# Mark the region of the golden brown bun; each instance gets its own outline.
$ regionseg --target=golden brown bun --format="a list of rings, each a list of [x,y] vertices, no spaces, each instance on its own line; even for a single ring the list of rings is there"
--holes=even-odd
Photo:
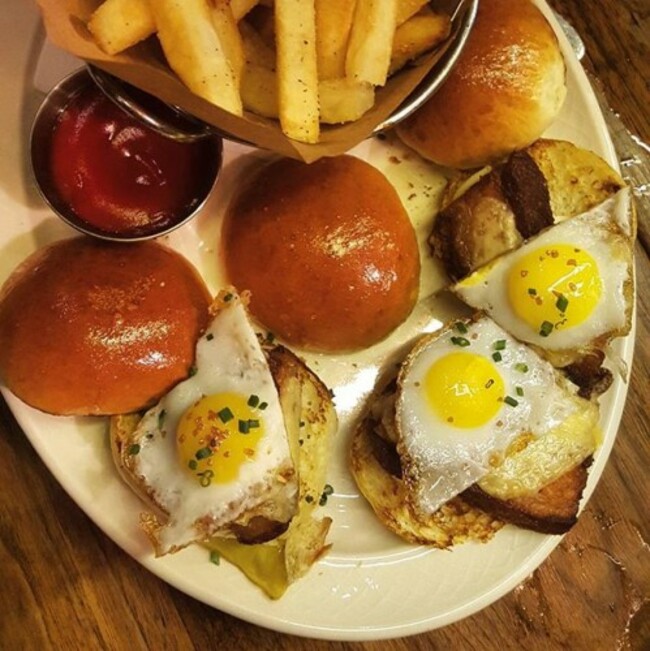
[[[543,15],[529,0],[481,0],[475,24],[460,58],[440,90],[410,118],[397,128],[403,141],[425,157],[441,165],[454,168],[475,168],[500,159],[510,152],[528,145],[541,135],[559,113],[566,95],[565,65],[555,34]]]
[[[7,387],[23,401],[46,412],[64,415],[95,415],[130,412],[148,405],[186,376],[194,358],[195,341],[207,323],[210,296],[196,270],[176,252],[152,242],[120,245],[80,237],[57,242],[35,253],[16,269],[3,288],[0,297],[0,376]]]
[[[368,346],[384,338],[409,315],[417,299],[420,263],[415,233],[396,191],[376,168],[352,156],[320,159],[310,165],[283,158],[261,169],[230,206],[224,230],[224,254],[230,282],[240,290],[251,290],[250,312],[267,328],[290,344],[325,351],[346,351]]]

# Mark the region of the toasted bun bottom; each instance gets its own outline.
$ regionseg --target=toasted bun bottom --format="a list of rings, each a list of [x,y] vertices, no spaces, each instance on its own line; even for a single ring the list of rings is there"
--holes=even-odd
[[[10,276],[0,295],[0,375],[8,388],[26,403],[49,413],[65,415],[96,415],[129,412],[149,405],[186,375],[193,361],[195,340],[207,324],[210,295],[196,270],[176,252],[152,242],[120,245],[80,237],[57,242],[39,251],[29,258]]]
[[[280,522],[248,514],[219,532],[197,532],[197,542],[206,544],[236,565],[271,597],[279,598],[290,584],[305,574],[313,563],[329,549],[326,539],[331,523],[331,518],[318,518],[315,513],[324,493],[327,469],[333,437],[337,428],[337,417],[328,389],[302,361],[286,348],[277,346],[266,351],[272,374],[278,390],[293,461],[299,484],[297,508],[291,520]],[[111,450],[117,470],[123,479],[148,507],[150,512],[143,515],[142,525],[156,547],[157,531],[166,521],[167,515],[158,504],[142,478],[133,473],[128,452],[140,417],[139,413],[112,417],[110,427]]]
[[[469,503],[515,525],[546,534],[564,534],[576,523],[580,501],[588,478],[588,469],[592,462],[591,456],[582,463],[532,495],[508,500],[501,500],[493,497],[476,485],[472,486],[463,493],[463,498]]]
[[[597,154],[566,141],[540,138],[528,147],[514,153],[502,164],[473,175],[463,175],[448,188],[445,204],[436,218],[429,240],[433,252],[442,262],[448,276],[454,280],[459,280],[498,256],[515,248],[555,222],[584,213],[618,193],[626,185],[620,175]],[[633,203],[630,207],[632,238],[636,231],[636,216]]]
[[[496,517],[470,505],[459,497],[452,499],[428,518],[420,518],[409,508],[405,484],[399,476],[393,473],[399,466],[399,460],[393,447],[375,432],[376,423],[369,417],[360,423],[355,432],[350,452],[350,468],[360,490],[373,509],[378,518],[388,529],[409,542],[443,548],[471,540],[486,542],[503,526],[503,522]]]
[[[410,542],[444,548],[470,540],[487,541],[506,523],[548,534],[563,534],[575,524],[592,457],[589,458],[532,494],[504,500],[489,494],[476,484],[446,503],[430,516],[425,517],[411,509],[407,484],[402,478],[402,469],[399,454],[386,432],[386,412],[379,422],[374,415],[368,415],[360,423],[355,432],[350,451],[350,468],[360,490],[384,525],[399,536]],[[389,386],[379,399],[386,400],[393,389]]]

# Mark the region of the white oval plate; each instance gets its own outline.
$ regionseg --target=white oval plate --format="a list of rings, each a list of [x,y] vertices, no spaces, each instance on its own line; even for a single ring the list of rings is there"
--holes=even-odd
[[[196,546],[157,561],[137,524],[142,505],[120,480],[112,464],[104,419],[51,417],[30,408],[4,390],[8,404],[37,452],[63,487],[97,525],[122,548],[160,578],[188,594],[227,613],[271,629],[315,638],[361,640],[405,636],[449,624],[490,604],[522,582],[548,555],[561,539],[507,526],[489,544],[463,544],[447,552],[405,544],[379,525],[347,472],[346,456],[350,428],[384,363],[419,332],[435,329],[459,308],[448,300],[426,299],[441,281],[430,262],[423,262],[423,298],[412,316],[388,340],[364,353],[333,358],[310,356],[310,364],[334,390],[342,426],[337,440],[329,481],[336,491],[324,510],[333,517],[332,551],[280,600],[273,603],[229,564],[210,565],[206,551]],[[73,233],[51,214],[36,196],[25,155],[28,126],[44,90],[72,67],[69,58],[47,48],[43,57],[43,35],[35,8],[29,3],[12,0],[12,30],[8,30],[0,115],[2,145],[0,211],[5,217],[0,239],[0,283],[32,250]],[[228,144],[223,172],[215,191],[200,217],[165,240],[195,263],[213,291],[220,285],[218,247],[220,214],[245,167],[262,154]],[[615,153],[589,82],[562,34],[558,33],[568,66],[569,91],[566,106],[547,136],[567,139],[596,152],[617,168]],[[353,152],[381,168],[398,188],[423,241],[428,227],[426,219],[441,183],[438,177],[415,157],[405,160],[398,146],[374,140],[362,144]],[[592,493],[612,448],[620,420],[627,388],[619,376],[602,401],[603,442],[591,470],[585,500]],[[630,365],[634,341],[632,335],[615,343],[614,351]],[[539,4],[555,26],[550,9]],[[403,159],[398,165],[391,156]]]

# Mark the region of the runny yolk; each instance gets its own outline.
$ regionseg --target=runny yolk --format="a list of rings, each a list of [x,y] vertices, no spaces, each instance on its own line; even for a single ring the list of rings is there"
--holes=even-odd
[[[440,419],[452,426],[468,429],[480,426],[491,420],[501,410],[505,393],[503,379],[493,363],[481,356],[465,352],[453,352],[439,359],[427,370],[423,386],[428,403]]]
[[[507,277],[508,297],[514,312],[537,332],[547,337],[554,330],[570,328],[584,322],[591,314],[600,300],[602,292],[602,282],[596,261],[585,251],[571,244],[557,244],[552,246],[537,249],[522,257],[510,270]]]
[[[181,466],[203,486],[208,486],[212,483],[227,483],[236,479],[243,464],[255,458],[257,446],[265,431],[263,415],[264,405],[257,396],[243,396],[233,393],[221,393],[203,397],[186,410],[179,422],[176,434],[177,450]]]

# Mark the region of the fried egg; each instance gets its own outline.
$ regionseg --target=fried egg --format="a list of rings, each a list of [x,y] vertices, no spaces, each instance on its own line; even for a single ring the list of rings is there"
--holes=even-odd
[[[157,553],[162,554],[179,549],[193,542],[209,538],[233,523],[245,524],[252,516],[263,515],[286,523],[295,512],[297,486],[278,393],[265,356],[240,297],[233,293],[225,295],[221,308],[196,346],[196,364],[189,378],[179,384],[146,413],[133,437],[136,449],[132,464],[132,472],[141,482],[152,499],[168,517],[154,532]]]
[[[482,315],[473,320],[459,321],[423,338],[410,353],[399,371],[396,405],[397,446],[411,504],[420,515],[431,515],[441,506],[499,466],[507,456],[509,447],[523,436],[535,441],[563,424],[587,402],[574,396],[570,385],[546,362],[525,345],[517,341],[486,316]]]
[[[628,191],[623,189],[619,194],[587,212],[553,226],[521,247],[498,258],[454,286],[453,291],[464,301],[473,307],[485,311],[499,324],[519,339],[549,351],[569,351],[590,345],[596,340],[602,342],[627,333],[630,327],[632,306],[632,267],[633,241]]]

